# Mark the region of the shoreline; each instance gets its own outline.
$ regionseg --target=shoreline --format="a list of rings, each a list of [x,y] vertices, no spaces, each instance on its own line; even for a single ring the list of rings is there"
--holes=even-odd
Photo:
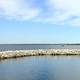
[[[63,55],[67,56],[76,55],[80,55],[80,49],[38,49],[34,50],[22,50],[8,51],[1,51],[0,54],[0,60],[4,59],[15,58],[22,57],[33,56],[37,56],[50,55],[54,56]]]

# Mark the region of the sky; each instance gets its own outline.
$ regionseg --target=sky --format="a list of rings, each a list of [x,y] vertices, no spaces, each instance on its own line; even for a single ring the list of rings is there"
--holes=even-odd
[[[64,43],[80,43],[80,0],[0,0],[0,44],[21,44],[43,44],[41,43],[47,44]]]

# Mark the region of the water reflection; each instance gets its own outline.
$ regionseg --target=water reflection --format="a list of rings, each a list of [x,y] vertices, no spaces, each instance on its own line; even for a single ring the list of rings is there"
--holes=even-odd
[[[74,57],[73,56],[71,57],[66,56],[68,57],[61,56],[63,57],[58,57],[54,56],[56,57],[48,56],[39,56],[41,57],[35,56],[37,57],[29,57],[23,58],[13,59],[2,61],[0,63],[0,80],[80,80],[80,57],[76,57],[78,56]]]

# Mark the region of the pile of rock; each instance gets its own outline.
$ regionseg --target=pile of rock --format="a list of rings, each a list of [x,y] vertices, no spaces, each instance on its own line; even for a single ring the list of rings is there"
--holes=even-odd
[[[9,51],[4,51],[0,52],[0,59],[14,58],[28,56],[33,56],[46,55],[80,55],[80,49],[40,49],[36,50],[23,50]]]

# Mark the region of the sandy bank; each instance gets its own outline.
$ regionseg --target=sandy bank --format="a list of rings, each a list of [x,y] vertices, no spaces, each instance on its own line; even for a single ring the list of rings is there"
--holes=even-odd
[[[36,50],[23,50],[9,51],[1,51],[0,54],[0,59],[14,58],[28,56],[33,56],[46,55],[80,55],[80,49],[40,49]]]

